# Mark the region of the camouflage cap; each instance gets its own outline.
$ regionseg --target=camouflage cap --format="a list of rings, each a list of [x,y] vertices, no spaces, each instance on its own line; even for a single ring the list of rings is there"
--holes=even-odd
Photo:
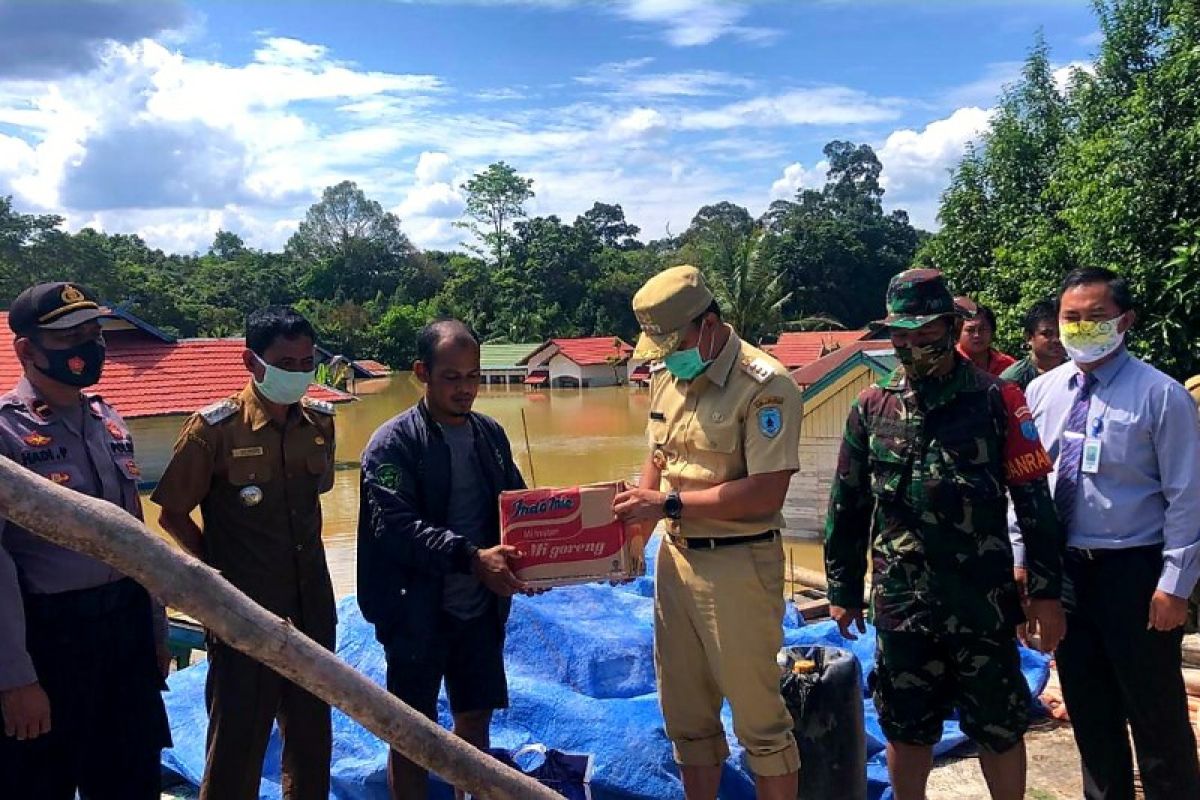
[[[871,324],[873,328],[892,327],[911,329],[918,328],[942,316],[961,314],[956,306],[940,271],[933,269],[913,269],[894,275],[889,284],[886,297],[888,316]]]
[[[658,360],[675,351],[687,326],[707,310],[714,299],[699,270],[695,266],[683,265],[664,270],[647,281],[634,296],[632,303],[634,313],[642,332],[634,351],[634,359]]]

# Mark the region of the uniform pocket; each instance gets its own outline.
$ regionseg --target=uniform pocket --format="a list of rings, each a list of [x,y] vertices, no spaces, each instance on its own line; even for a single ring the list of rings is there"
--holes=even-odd
[[[142,473],[140,468],[136,461],[131,455],[114,457],[114,462],[119,473],[126,479],[135,483],[140,481]]]
[[[981,437],[943,443],[943,463],[952,484],[962,498],[970,500],[993,500],[1005,493],[999,477],[999,454],[992,452],[993,444]]]
[[[908,445],[894,438],[872,435],[869,442],[869,454],[868,459],[871,475],[872,493],[883,501],[894,501],[899,494],[907,469],[907,449]]]
[[[647,425],[647,435],[649,442],[652,446],[661,446],[665,444],[667,439],[669,428],[667,423],[663,420],[651,419]]]
[[[777,537],[772,541],[754,543],[748,546],[753,567],[759,582],[763,588],[770,596],[782,598],[784,589],[785,575],[785,562],[781,540]]]
[[[265,483],[270,481],[272,474],[271,464],[263,458],[234,458],[229,461],[227,480],[234,486],[242,486]]]
[[[740,436],[739,427],[727,421],[722,423],[716,423],[708,422],[700,426],[694,437],[693,441],[698,448],[707,451],[727,454],[732,452],[736,449]]]

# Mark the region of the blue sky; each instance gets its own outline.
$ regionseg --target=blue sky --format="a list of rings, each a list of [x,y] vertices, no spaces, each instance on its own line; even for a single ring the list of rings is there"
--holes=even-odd
[[[462,181],[492,161],[504,159],[536,182],[530,212],[572,219],[596,201],[620,203],[647,239],[682,230],[700,205],[730,199],[760,214],[772,200],[823,182],[822,145],[835,137],[870,143],[883,161],[887,206],[907,209],[917,224],[934,229],[938,197],[966,144],[986,129],[990,108],[1042,29],[1062,72],[1087,63],[1097,46],[1097,26],[1086,0],[746,0],[351,0],[347,2],[109,2],[78,0],[69,6],[0,0],[0,194],[12,194],[21,210],[63,214],[70,226],[139,233],[154,245],[181,252],[204,251],[218,228],[234,230],[256,247],[280,248],[323,187],[350,178],[401,218],[405,231],[421,247],[453,247],[461,240]]]

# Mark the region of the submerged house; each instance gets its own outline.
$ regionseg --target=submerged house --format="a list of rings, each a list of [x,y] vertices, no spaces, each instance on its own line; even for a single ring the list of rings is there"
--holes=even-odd
[[[543,346],[540,342],[514,344],[483,344],[480,349],[481,367],[481,383],[486,384],[522,384],[527,376],[527,367],[521,362]]]
[[[872,334],[867,330],[854,330],[850,331],[817,331],[783,332],[775,344],[763,345],[762,348],[778,360],[790,371],[800,369],[837,350],[844,346],[868,339]]]
[[[891,342],[887,340],[861,340],[845,345],[790,373],[802,391],[804,403],[799,449],[800,470],[792,479],[792,489],[799,501],[788,526],[819,533],[824,530],[826,511],[847,415],[852,404],[860,392],[896,368],[897,362]]]
[[[581,388],[622,385],[629,381],[629,362],[633,348],[617,336],[594,337],[548,340],[519,362],[527,371],[524,383],[529,386],[547,386],[555,388]]]

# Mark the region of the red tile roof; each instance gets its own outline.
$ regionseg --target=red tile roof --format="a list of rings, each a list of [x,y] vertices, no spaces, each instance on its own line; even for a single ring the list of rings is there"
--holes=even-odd
[[[138,332],[113,331],[106,333],[107,357],[102,380],[95,389],[125,417],[130,418],[190,413],[237,392],[245,386],[248,377],[241,359],[244,339],[186,339],[173,343],[166,343]],[[0,393],[13,386],[21,376],[22,369],[10,347],[0,347]],[[321,386],[313,386],[309,393],[312,397],[333,402],[342,402],[353,399],[351,395]],[[0,311],[0,328],[7,329],[7,315]]]
[[[799,386],[804,387],[817,382],[847,361],[855,354],[862,351],[870,352],[884,350],[891,350],[893,346],[890,340],[867,340],[849,343],[817,360],[791,372],[792,377]]]
[[[787,332],[781,334],[777,343],[763,347],[788,369],[793,370],[806,366],[839,347],[862,340],[870,334],[867,330],[849,331]]]
[[[545,361],[557,354],[561,354],[579,366],[589,366],[608,365],[611,358],[619,353],[619,363],[625,362],[632,355],[633,347],[616,336],[601,336],[597,337],[566,339],[562,338],[550,340],[517,363],[524,365],[531,363],[531,359],[553,347]],[[614,342],[619,343],[619,347],[614,347]]]
[[[373,377],[382,377],[391,374],[391,369],[387,366],[377,361],[371,360],[361,359],[353,362],[358,366],[366,371]]]

